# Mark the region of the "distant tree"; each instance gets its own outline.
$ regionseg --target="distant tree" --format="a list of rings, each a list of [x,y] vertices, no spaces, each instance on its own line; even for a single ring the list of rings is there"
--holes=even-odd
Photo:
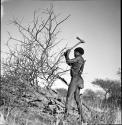
[[[66,97],[67,93],[67,89],[61,88],[57,88],[59,89],[56,89],[59,94],[63,97]]]
[[[105,92],[105,101],[107,97],[107,93],[108,95],[111,91],[112,86],[114,81],[109,80],[97,79],[96,80],[92,82],[92,84],[97,85],[102,88],[103,88],[103,89]]]
[[[111,102],[110,103],[112,102],[115,106],[117,106],[121,107],[121,85],[119,81],[115,81],[115,84],[112,86],[110,95],[108,99],[107,98],[107,102]]]
[[[91,83],[99,86],[105,90],[105,96],[104,94],[105,98],[104,100],[106,101],[104,102],[110,102],[114,104],[120,103],[121,102],[120,97],[121,99],[121,86],[119,81],[112,80],[108,80],[97,79]],[[107,95],[108,93],[109,97],[107,99]]]
[[[83,92],[83,97],[88,98],[92,100],[93,100],[97,97],[94,91],[90,89],[86,89],[84,93]]]
[[[97,96],[98,97],[102,100],[103,98],[104,100],[104,92],[100,90],[98,90],[95,92]]]

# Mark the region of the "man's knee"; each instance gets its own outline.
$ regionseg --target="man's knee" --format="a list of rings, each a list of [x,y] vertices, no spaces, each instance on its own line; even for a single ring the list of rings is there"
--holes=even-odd
[[[75,90],[74,88],[70,88],[68,91],[67,95],[67,99],[70,100],[71,100],[74,94]],[[72,87],[73,87],[73,86],[72,85]]]
[[[74,97],[77,104],[80,102],[80,95],[76,93],[75,93]]]

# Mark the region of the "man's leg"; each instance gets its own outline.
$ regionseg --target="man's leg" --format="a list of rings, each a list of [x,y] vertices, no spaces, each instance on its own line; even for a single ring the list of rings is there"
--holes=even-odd
[[[79,115],[81,116],[81,122],[82,120],[85,124],[85,120],[83,116],[82,107],[80,97],[80,89],[81,88],[77,87],[75,92],[74,95],[75,100],[77,105]]]
[[[69,110],[69,105],[71,102],[71,100],[74,94],[76,87],[76,85],[75,87],[73,83],[72,85],[73,80],[69,86],[66,99],[65,108],[65,116],[64,117],[66,118],[68,114]]]

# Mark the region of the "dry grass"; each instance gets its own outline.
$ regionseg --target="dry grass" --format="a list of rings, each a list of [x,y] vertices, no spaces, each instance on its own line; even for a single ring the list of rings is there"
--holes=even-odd
[[[37,109],[31,108],[33,109],[29,109],[29,111],[25,112],[21,110],[18,109],[14,110],[7,116],[6,121],[4,125],[57,125],[56,122],[56,121],[60,121],[62,120],[63,122],[62,118],[63,115],[59,115],[56,119],[56,115],[55,117],[47,114],[41,114],[43,113],[39,112],[39,109]],[[103,111],[102,109],[101,113],[99,110],[98,112],[96,111],[89,112],[84,109],[84,111],[83,113],[89,125],[92,124],[96,125],[101,124],[121,124],[121,112],[118,108],[117,110],[113,109],[107,109]],[[67,123],[66,121],[65,125],[81,125],[80,124],[77,119],[77,115],[70,115],[68,118]],[[59,125],[61,125],[60,123]],[[63,123],[62,124],[64,125]]]
[[[29,107],[17,108],[17,107],[12,109],[12,110],[8,112],[9,111],[4,110],[5,108],[4,106],[0,107],[0,111],[2,115],[3,114],[5,122],[3,125],[81,125],[78,120],[78,114],[76,110],[72,110],[71,109],[70,114],[65,122],[67,123],[62,123],[64,122],[63,117],[64,115],[60,112],[54,116],[47,111],[48,112],[43,112],[43,108],[46,102],[44,104],[42,108],[42,102],[39,102],[38,105],[38,107]],[[89,111],[83,104],[83,114],[88,124],[88,125],[92,124],[96,125],[101,124],[121,124],[121,110],[118,108],[110,108],[110,106],[104,106],[104,109],[102,106],[101,101],[100,103],[96,102],[86,102],[84,101],[90,109]],[[76,108],[76,105],[73,101],[72,106]],[[1,125],[2,125],[2,121],[0,124]],[[60,124],[58,124],[59,122],[60,120]],[[63,108],[62,110],[64,110]],[[64,102],[65,104],[65,101]],[[55,104],[54,105],[55,107]]]

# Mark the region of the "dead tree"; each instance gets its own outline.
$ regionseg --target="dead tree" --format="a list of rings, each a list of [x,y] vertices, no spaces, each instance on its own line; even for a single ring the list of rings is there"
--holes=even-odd
[[[7,42],[7,45],[9,49],[9,55],[6,60],[2,63],[3,65],[3,69],[4,75],[8,75],[8,74],[16,77],[16,78],[24,83],[26,82],[28,84],[37,88],[38,88],[38,80],[40,80],[46,87],[50,88],[53,84],[56,79],[60,79],[63,81],[65,80],[61,78],[61,74],[65,73],[65,69],[60,69],[60,64],[62,63],[63,57],[63,53],[66,47],[66,46],[62,47],[61,49],[57,51],[56,48],[59,43],[62,42],[62,39],[58,39],[58,36],[60,32],[59,28],[62,23],[66,21],[69,17],[69,16],[66,17],[62,19],[58,18],[61,16],[55,14],[54,11],[53,6],[51,6],[50,9],[46,9],[41,13],[44,14],[45,19],[39,16],[37,11],[34,12],[33,19],[31,23],[26,25],[22,24],[23,22],[16,19],[15,18],[12,22],[15,26],[20,35],[20,39],[15,36],[11,35],[11,33],[7,33],[9,34],[9,38]],[[12,47],[11,49],[9,42],[15,42],[17,43],[13,50]]]

